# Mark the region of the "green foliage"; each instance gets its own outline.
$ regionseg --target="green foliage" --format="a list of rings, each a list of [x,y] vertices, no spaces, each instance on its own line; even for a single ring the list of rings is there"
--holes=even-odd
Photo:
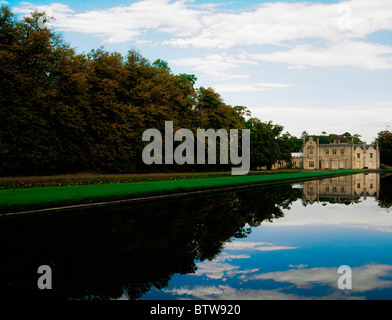
[[[392,165],[392,132],[388,130],[385,130],[378,133],[378,140],[380,151],[380,159],[381,163],[388,165]]]
[[[279,125],[275,125],[270,121],[265,123],[256,118],[250,118],[246,123],[246,128],[251,130],[251,146],[250,144],[251,151],[251,169],[256,169],[259,167],[267,167],[267,169],[271,169],[272,165],[279,160],[285,160],[289,162],[291,161],[291,151],[293,148],[293,144],[291,137],[288,133],[281,135],[283,127]]]
[[[152,66],[153,66],[160,69],[164,70],[170,73],[171,71],[170,67],[169,67],[167,62],[163,60],[159,59],[155,60],[152,64]]]
[[[168,168],[143,165],[141,154],[145,144],[140,137],[147,128],[155,128],[163,132],[165,121],[173,121],[174,129],[187,128],[195,132],[198,128],[227,129],[242,129],[248,126],[245,118],[251,115],[245,106],[231,106],[226,104],[220,95],[211,88],[194,88],[197,78],[194,74],[173,75],[166,61],[158,59],[151,63],[139,53],[131,50],[125,57],[116,52],[107,52],[102,47],[85,54],[78,54],[55,33],[49,29],[40,29],[38,22],[43,13],[36,12],[19,22],[8,7],[3,6],[0,11],[0,175],[37,175],[86,171],[118,173],[150,171],[228,170],[228,166],[219,165],[198,167],[172,166]],[[264,149],[262,162],[269,165],[279,159],[288,159],[286,151],[290,138],[279,134],[284,128],[270,123],[262,126],[260,133],[254,132],[253,136]],[[252,158],[261,158],[259,153]]]

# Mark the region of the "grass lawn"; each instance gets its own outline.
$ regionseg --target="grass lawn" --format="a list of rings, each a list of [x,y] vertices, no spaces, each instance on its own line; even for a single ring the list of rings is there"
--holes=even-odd
[[[88,173],[70,174],[47,176],[10,177],[0,177],[0,189],[6,189],[29,188],[36,187],[59,186],[87,185],[96,184],[119,183],[141,182],[148,181],[174,180],[204,178],[227,177],[232,176],[231,171],[225,172],[184,172],[162,173],[150,173],[128,174],[106,174]],[[276,169],[278,170],[260,171],[250,171],[247,175],[257,175],[300,172],[300,169]]]
[[[170,180],[148,181],[125,183],[113,183],[86,185],[78,185],[51,187],[29,188],[5,189],[0,190],[0,209],[23,206],[40,205],[49,205],[73,202],[90,201],[97,201],[111,199],[129,198],[138,196],[151,195],[197,190],[210,189],[251,184],[297,180],[343,174],[362,172],[362,170],[339,170],[335,171],[290,172],[270,174],[237,176],[220,176],[212,178],[198,178],[175,180]]]

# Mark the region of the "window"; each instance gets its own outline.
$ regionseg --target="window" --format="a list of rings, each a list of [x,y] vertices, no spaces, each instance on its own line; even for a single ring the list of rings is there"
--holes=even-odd
[[[357,153],[357,157],[359,160],[360,157],[360,153]]]
[[[343,194],[344,191],[344,187],[341,187],[341,191]]]
[[[357,183],[357,188],[360,188],[360,183]]]
[[[314,168],[314,161],[309,161],[309,168]]]
[[[327,149],[325,153],[327,154],[325,155],[329,155],[329,150]]]
[[[371,153],[369,154],[370,158],[373,158],[373,153]]]
[[[336,155],[336,149],[333,149],[333,154]]]
[[[373,184],[370,184],[370,189],[374,188],[373,187]]]
[[[336,192],[337,190],[337,188],[335,187],[333,187],[333,192]]]
[[[309,151],[309,154],[313,154],[313,150],[311,148]]]
[[[329,192],[329,186],[326,186],[326,192]]]
[[[344,155],[344,149],[341,149],[340,152],[341,155]]]

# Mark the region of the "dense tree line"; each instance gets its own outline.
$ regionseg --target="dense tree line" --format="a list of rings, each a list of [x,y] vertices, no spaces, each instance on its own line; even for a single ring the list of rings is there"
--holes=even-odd
[[[159,59],[151,63],[138,52],[131,50],[124,56],[116,52],[108,52],[101,48],[85,54],[78,54],[51,29],[40,28],[39,19],[44,14],[36,12],[22,20],[18,20],[8,7],[2,5],[0,17],[0,149],[0,175],[31,174],[46,174],[85,171],[108,172],[130,172],[176,170],[221,170],[229,168],[223,165],[197,166],[146,166],[142,161],[141,153],[146,143],[142,141],[142,133],[149,128],[155,128],[163,132],[165,121],[173,121],[175,131],[181,128],[188,128],[195,133],[198,128],[227,129],[239,129],[250,128],[252,132],[252,142],[256,153],[252,155],[252,167],[269,166],[278,158],[288,158],[291,146],[287,150],[287,135],[281,135],[283,127],[255,119],[245,120],[250,114],[246,107],[227,105],[213,88],[195,87],[197,76],[188,74],[174,75],[166,61]]]
[[[145,165],[142,160],[142,152],[147,142],[142,142],[142,134],[146,129],[155,128],[164,133],[165,121],[173,121],[174,131],[184,127],[196,134],[197,129],[251,129],[250,159],[251,169],[262,167],[270,168],[278,160],[291,161],[291,152],[301,151],[303,140],[310,136],[305,130],[299,138],[284,132],[281,125],[251,117],[250,111],[244,106],[231,106],[225,103],[220,95],[213,88],[195,87],[197,77],[192,74],[173,74],[167,62],[159,59],[151,63],[138,52],[131,50],[124,56],[116,52],[109,52],[101,48],[82,54],[78,53],[62,40],[61,36],[50,29],[40,27],[39,20],[43,13],[36,12],[20,21],[7,6],[2,6],[0,10],[0,175],[25,175],[67,173],[86,171],[116,173],[176,171],[211,171],[230,170],[233,165]],[[360,135],[346,132],[341,135],[324,133],[312,136],[323,144],[335,141],[361,143]],[[383,132],[379,138],[383,159],[390,164],[390,138]]]
[[[293,147],[292,152],[297,152],[301,151],[304,140],[308,140],[311,136],[316,142],[318,138],[320,144],[327,144],[332,143],[335,141],[339,141],[342,143],[352,143],[357,144],[362,143],[361,137],[359,134],[355,134],[351,135],[351,133],[347,132],[340,134],[333,134],[335,133],[328,134],[324,131],[319,135],[310,135],[307,131],[303,131],[300,137],[291,137],[293,143]]]

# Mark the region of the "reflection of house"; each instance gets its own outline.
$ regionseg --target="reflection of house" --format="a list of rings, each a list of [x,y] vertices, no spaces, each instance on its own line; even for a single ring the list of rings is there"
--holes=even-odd
[[[369,173],[367,174],[348,175],[319,180],[311,181],[303,183],[303,192],[304,200],[310,203],[322,201],[337,202],[335,203],[344,202],[348,200],[353,200],[363,196],[366,200],[366,197],[369,196],[378,198],[380,186],[380,178],[378,174],[374,173]]]
[[[335,170],[340,169],[362,169],[366,168],[371,169],[380,169],[380,154],[378,144],[372,145],[348,143],[341,143],[337,140],[329,144],[320,144],[317,138],[315,142],[311,136],[308,141],[304,142],[302,150],[302,153],[296,153],[292,154],[292,163],[293,167],[308,169],[331,169]]]

